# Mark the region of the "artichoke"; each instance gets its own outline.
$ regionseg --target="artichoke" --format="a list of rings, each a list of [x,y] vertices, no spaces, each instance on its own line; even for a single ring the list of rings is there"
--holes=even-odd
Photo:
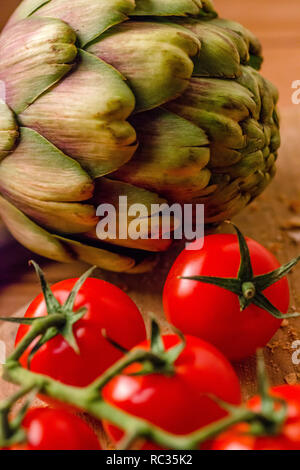
[[[238,23],[219,18],[210,0],[24,0],[12,16],[0,37],[0,78],[1,82],[0,123],[0,214],[14,237],[29,249],[57,261],[66,262],[78,259],[118,272],[142,272],[151,268],[156,258],[155,253],[166,250],[172,242],[163,238],[134,240],[109,238],[105,243],[97,238],[97,206],[102,203],[116,204],[120,195],[128,197],[128,203],[159,204],[176,202],[205,204],[205,223],[213,225],[233,216],[264,190],[275,173],[275,163],[280,142],[276,105],[278,98],[276,88],[258,73],[262,60],[260,43],[254,35]],[[147,219],[143,229],[149,231]]]

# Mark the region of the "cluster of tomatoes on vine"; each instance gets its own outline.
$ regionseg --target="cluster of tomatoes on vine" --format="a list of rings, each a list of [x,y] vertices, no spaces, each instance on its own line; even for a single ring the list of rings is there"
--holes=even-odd
[[[281,266],[272,254],[256,241],[245,238],[235,226],[236,234],[219,234],[206,236],[203,250],[193,250],[191,246],[180,254],[169,274],[164,288],[163,301],[167,320],[185,336],[183,348],[173,362],[172,372],[162,369],[141,371],[141,364],[133,364],[109,381],[102,392],[104,400],[121,410],[147,421],[172,434],[185,435],[219,421],[241,404],[241,392],[239,382],[231,362],[246,358],[265,346],[280,327],[283,319],[298,315],[288,313],[290,300],[288,282],[286,276],[300,258]],[[136,347],[149,349],[152,343],[147,339],[144,321],[136,305],[122,290],[105,281],[88,277],[73,298],[71,330],[54,330],[30,344],[20,360],[23,367],[52,378],[64,384],[79,387],[86,387],[129,351]],[[264,390],[244,406],[262,415],[261,419],[241,422],[227,428],[212,440],[202,444],[201,448],[218,449],[300,449],[300,386],[284,386]],[[20,425],[24,433],[24,442],[9,447],[10,449],[57,450],[101,449],[98,438],[85,421],[59,401],[42,396],[48,407],[27,409]],[[53,285],[50,292],[42,277],[44,291],[29,306],[16,337],[16,348],[30,329],[32,319],[45,317],[52,310],[64,308],[78,279],[69,279]],[[107,421],[103,421],[104,429],[116,447],[125,433]],[[176,333],[160,336],[163,349],[168,351],[181,341],[181,336]],[[144,440],[140,444],[141,449],[160,449],[157,444]]]

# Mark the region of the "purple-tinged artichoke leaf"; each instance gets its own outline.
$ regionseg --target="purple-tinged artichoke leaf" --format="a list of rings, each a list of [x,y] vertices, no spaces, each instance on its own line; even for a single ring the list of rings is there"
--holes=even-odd
[[[209,184],[211,172],[206,168],[210,159],[209,141],[205,133],[201,128],[177,115],[163,109],[158,109],[147,113],[137,114],[131,121],[136,129],[140,145],[134,157],[125,165],[112,175],[113,178],[119,180],[154,191],[170,199],[183,202],[198,196],[202,189]]]
[[[122,73],[126,78],[136,97],[136,111],[140,112],[154,108],[179,96],[187,88],[189,80],[193,72],[194,65],[192,59],[199,51],[200,43],[194,34],[186,29],[163,23],[141,22],[130,21],[114,27],[88,48],[88,51],[110,64]]]
[[[58,18],[68,24],[76,32],[81,48],[96,38],[109,28],[128,19],[128,15],[133,12],[135,4],[134,0],[95,0],[91,1],[85,0],[24,0],[12,16],[8,24],[8,26],[13,24],[32,15],[42,17]]]
[[[37,100],[19,116],[20,122],[25,126],[34,129],[66,154],[77,160],[86,171],[93,177],[103,176],[117,169],[128,161],[133,155],[137,147],[135,130],[127,121],[135,106],[135,97],[121,75],[112,67],[91,54],[80,50],[78,67],[62,81]]]
[[[51,231],[57,231],[61,233],[81,233],[92,229],[97,222],[94,206],[83,202],[92,197],[94,187],[93,182],[76,161],[64,155],[49,142],[33,130],[21,128],[21,138],[20,143],[16,150],[3,160],[0,164],[0,190],[11,202],[32,219]],[[69,185],[64,185],[67,180]]]
[[[6,104],[0,97],[0,161],[11,153],[15,147],[19,136],[18,125],[14,115],[10,109]],[[1,82],[0,85],[1,88]]]
[[[87,245],[78,241],[56,235],[55,238],[58,242],[60,241],[71,248],[79,259],[85,262],[103,269],[108,270],[115,272],[125,272],[129,270],[134,267],[135,263],[134,259],[128,256],[124,256],[120,254],[109,251],[109,249],[105,250],[105,249]]]
[[[31,220],[24,214],[6,200],[0,196],[0,214],[7,227],[16,240],[28,249],[42,256],[61,262],[72,262],[74,258],[69,250],[58,240],[52,235]]]
[[[57,19],[49,18],[30,17],[6,29],[0,36],[0,79],[5,83],[6,91],[6,102],[17,115],[23,111],[41,95],[64,77],[72,68],[77,55],[77,49],[75,45],[76,36],[73,30],[65,23]]]

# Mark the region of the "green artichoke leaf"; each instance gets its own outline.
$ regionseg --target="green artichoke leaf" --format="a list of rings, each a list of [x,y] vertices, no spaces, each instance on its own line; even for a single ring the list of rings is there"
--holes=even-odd
[[[205,221],[208,224],[214,224],[222,222],[223,220],[230,219],[237,213],[241,211],[248,205],[251,200],[251,194],[246,192],[238,192],[236,196],[229,201],[225,203],[221,203],[217,206],[209,205],[206,212]],[[205,201],[200,201],[203,203]]]
[[[68,25],[58,19],[31,17],[20,22],[5,30],[0,37],[0,79],[5,83],[6,101],[12,110],[17,114],[23,111],[41,95],[64,77],[72,68],[77,55],[77,49],[75,45],[76,35]]]
[[[158,263],[159,259],[160,258],[156,255],[151,255],[151,254],[146,256],[144,255],[143,257],[139,256],[135,261],[135,266],[127,271],[128,274],[143,274],[153,270]]]
[[[76,161],[65,155],[52,144],[33,130],[26,128],[20,128],[20,142],[14,152],[12,153],[0,163],[0,185],[11,191],[22,194],[32,198],[44,201],[67,202],[75,202],[88,200],[93,197],[94,184],[91,178],[81,167]]]
[[[149,112],[136,115],[131,121],[136,129],[140,145],[135,155],[129,162],[114,173],[110,177],[138,186],[146,188],[173,200],[183,201],[190,200],[198,195],[200,191],[208,185],[211,173],[206,167],[210,160],[209,141],[204,131],[197,126],[179,116],[164,109],[158,109]]]
[[[247,140],[246,145],[242,152],[244,155],[255,152],[260,150],[263,151],[265,147],[269,146],[270,140],[270,135],[266,137],[266,134],[264,130],[264,126],[254,119],[248,119],[240,124],[246,137],[247,135]]]
[[[211,180],[211,185],[214,189],[213,191],[200,197],[199,200],[205,203],[209,204],[209,207],[216,209],[221,205],[225,205],[233,199],[239,194],[239,187],[242,179],[240,179],[233,181],[231,180],[229,175],[225,173],[213,173]]]
[[[215,9],[214,4],[212,0],[202,0],[202,8],[199,13],[198,17],[200,18],[202,17],[206,19],[206,20],[210,18],[214,18],[218,17],[218,15]]]
[[[15,147],[19,136],[18,127],[15,117],[12,111],[0,97],[0,161],[11,153]]]
[[[67,246],[76,254],[77,258],[89,264],[95,265],[100,268],[106,270],[119,273],[141,274],[152,270],[157,263],[158,259],[156,255],[151,254],[136,250],[124,249],[124,248],[102,243],[93,244],[90,239],[81,241],[55,235],[56,238]]]
[[[2,194],[13,204],[32,219],[43,227],[52,232],[67,233],[74,234],[83,233],[91,229],[96,225],[98,220],[95,215],[95,211],[94,206],[87,204],[45,201],[34,199],[22,194],[14,192],[9,189],[8,190],[1,184],[0,189]]]
[[[128,15],[133,12],[135,5],[134,0],[95,0],[91,1],[83,0],[24,0],[12,16],[7,26],[9,26],[31,15],[45,17],[57,18],[67,23],[76,33],[81,47],[83,47],[111,27],[128,19]]]
[[[149,235],[149,238],[140,238],[136,240],[132,239],[129,236],[125,239],[121,239],[117,237],[109,237],[105,240],[102,240],[103,242],[111,245],[120,246],[126,248],[135,249],[150,252],[156,253],[163,252],[169,249],[172,244],[172,239],[152,238]],[[85,234],[84,240],[87,241],[94,240],[99,242],[99,238],[95,230]],[[137,228],[142,231],[147,229],[149,222],[144,222],[144,226],[142,221],[140,226]]]
[[[199,109],[217,113],[227,117],[237,122],[243,121],[255,112],[256,108],[256,104],[251,93],[245,88],[234,81],[226,80],[222,80],[211,78],[193,78],[189,87],[186,91],[184,96],[175,101],[184,103],[185,100],[187,108],[188,107],[193,104]]]
[[[140,112],[154,108],[181,95],[188,85],[189,80],[193,72],[194,65],[191,58],[199,52],[200,43],[197,38],[191,31],[171,25],[162,23],[130,21],[112,28],[89,47],[88,51],[113,66],[125,76],[136,97],[136,111]]]
[[[255,112],[256,104],[252,97],[251,93],[245,88],[233,81],[204,78],[193,78],[189,86],[183,95],[174,101],[167,104],[166,108],[191,121],[203,129],[208,136],[210,141],[222,143],[226,147],[236,149],[243,149],[246,143],[246,139],[239,124],[239,122],[248,118],[251,114]]]
[[[201,43],[201,51],[198,57],[196,57],[194,61],[195,65],[193,73],[193,76],[201,77],[237,78],[240,74],[240,58],[239,53],[233,42],[228,41],[225,36],[218,32],[213,31],[210,27],[202,27],[202,33],[203,35]],[[198,37],[201,37],[199,33]]]
[[[222,168],[215,170],[222,173],[223,171],[232,178],[243,178],[253,174],[260,171],[263,172],[265,168],[265,164],[262,152],[259,149],[259,151],[252,153],[247,154],[243,156],[243,157],[239,163],[226,168],[226,170],[222,170]]]
[[[211,142],[210,149],[210,155],[211,155],[209,164],[209,168],[213,171],[221,166],[222,168],[233,165],[237,163],[241,160],[242,156],[242,150],[235,149],[229,148],[224,146],[222,141],[218,142]]]
[[[113,175],[109,175],[109,178],[100,178],[95,180],[95,188],[93,200],[94,205],[97,206],[101,204],[106,203],[113,205],[124,217],[129,212],[127,211],[128,207],[136,203],[143,204],[149,214],[151,211],[152,205],[160,205],[168,202],[167,200],[159,196],[156,192],[152,192],[142,187],[135,186],[121,181],[110,179]],[[119,204],[119,196],[125,196],[127,201],[125,205]],[[131,220],[129,216],[127,220]],[[142,181],[141,186],[144,186]]]
[[[252,97],[256,104],[256,109],[253,113],[253,117],[257,120],[261,119],[260,118],[261,108],[262,104],[261,95],[257,73],[249,66],[241,66],[241,74],[236,81],[245,88],[249,90],[252,95]]]
[[[260,119],[263,122],[269,122],[272,120],[273,114],[275,110],[275,105],[277,104],[279,96],[277,88],[268,80],[260,75],[257,71],[256,74],[259,85],[262,103]]]
[[[67,246],[69,246],[79,259],[85,262],[103,269],[108,270],[115,272],[124,272],[128,271],[135,266],[135,260],[129,256],[122,255],[111,251],[84,243],[57,235],[54,235],[54,238],[59,242],[61,242]]]
[[[259,120],[264,123],[273,121],[273,117],[275,116],[275,127],[280,126],[276,118],[276,111],[275,107],[278,101],[278,91],[276,87],[268,80],[261,76],[258,72],[254,70],[249,66],[245,67],[243,65],[242,70],[242,75],[237,79],[238,83],[245,87],[253,94],[253,98],[257,104],[257,109],[254,115],[255,119]]]
[[[247,192],[251,194],[252,198],[256,197],[263,192],[270,182],[274,175],[273,172],[268,169],[268,172],[256,172],[243,179],[243,181],[240,185],[240,187],[243,192]]]
[[[89,204],[82,204],[78,201],[84,201],[92,197],[94,186],[92,181],[76,161],[64,155],[50,143],[34,131],[26,128],[21,130],[21,138],[20,143],[16,150],[0,163],[0,190],[21,210],[31,218],[52,231],[58,231],[64,233],[83,233],[96,225],[97,221],[94,207]],[[64,182],[68,181],[67,188]]]
[[[240,186],[244,179],[238,178],[232,181],[228,174],[222,174],[214,173],[212,177],[211,184],[214,189],[211,193],[198,198],[195,202],[205,204],[205,223],[212,224],[219,223],[233,216],[235,212],[243,209],[251,200],[251,192],[241,192]]]
[[[79,49],[79,63],[77,68],[61,82],[37,100],[18,116],[23,126],[34,129],[66,154],[78,161],[85,170],[93,177],[103,176],[117,169],[131,159],[136,149],[136,134],[134,129],[126,120],[135,108],[135,97],[121,75],[112,67],[96,57]]]
[[[273,119],[271,122],[271,133],[270,150],[273,152],[277,152],[281,144],[281,138],[279,129],[279,125]]]
[[[200,15],[200,13],[204,14],[204,9],[202,0],[163,0],[165,1],[157,0],[136,0],[136,7],[133,14],[139,16],[185,16],[189,15],[196,16]]]
[[[192,31],[197,37],[201,44],[201,49],[199,54],[194,59],[195,66],[193,76],[205,77],[205,76],[221,78],[237,78],[241,73],[241,63],[247,63],[249,59],[248,45],[244,39],[235,32],[221,28],[213,24],[209,21],[199,21],[188,18],[186,19],[175,19],[176,23]]]
[[[237,50],[240,58],[240,63],[245,65],[249,63],[250,59],[249,43],[245,37],[235,31],[228,28],[222,28],[214,24],[210,21],[203,21],[202,24],[206,25],[210,28],[214,30],[215,32],[220,34],[233,44]]]
[[[244,38],[248,45],[250,54],[250,63],[252,59],[256,66],[255,68],[259,68],[263,61],[262,54],[262,47],[260,42],[258,38],[249,30],[237,22],[225,19],[220,18],[216,18],[211,20],[210,19],[210,23],[222,28],[235,32]]]
[[[115,208],[116,214],[116,225],[101,227],[101,238],[106,238],[105,242],[125,247],[155,252],[161,251],[165,251],[172,243],[170,239],[162,239],[161,236],[163,220],[158,207],[157,212],[153,211],[154,205],[160,207],[169,202],[165,199],[161,198],[158,194],[136,186],[119,181],[105,178],[99,178],[96,182],[94,198],[93,199],[94,204],[97,208],[101,204],[110,204]],[[136,240],[131,239],[129,235],[128,230],[132,221],[139,218],[137,229],[140,234],[141,238]],[[143,212],[131,215],[128,213],[128,209],[137,203],[143,205]],[[85,234],[85,236],[94,240],[99,240],[99,227]],[[127,229],[124,237],[120,238],[120,228],[124,231],[124,224],[118,222],[126,220]],[[126,204],[120,203],[119,196],[126,196]],[[175,223],[173,216],[170,226],[171,231],[174,229]],[[157,234],[157,238],[150,238],[150,232]],[[144,207],[147,212],[144,216]]]
[[[4,222],[16,240],[17,240],[28,249],[38,254],[60,262],[72,262],[74,258],[68,249],[58,240],[52,235],[31,220],[24,214],[4,198],[0,196],[0,214]]]

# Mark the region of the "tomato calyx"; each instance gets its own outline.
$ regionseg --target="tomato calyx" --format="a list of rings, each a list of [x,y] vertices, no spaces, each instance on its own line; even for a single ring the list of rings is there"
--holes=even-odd
[[[37,390],[35,386],[31,385],[32,386],[25,387],[21,389],[15,394],[0,404],[0,449],[11,447],[13,445],[20,444],[26,442],[26,433],[22,427],[22,423],[28,409]],[[10,419],[11,410],[17,402],[27,394],[30,394],[24,405],[21,408],[13,419]]]
[[[245,238],[241,232],[236,226],[232,224],[237,234],[239,243],[240,255],[241,259],[238,274],[236,278],[225,278],[209,276],[180,276],[180,279],[187,280],[191,280],[214,285],[225,289],[233,293],[238,296],[241,311],[244,311],[248,306],[252,304],[268,312],[274,317],[278,319],[283,319],[299,317],[300,313],[296,313],[284,314],[271,303],[263,293],[263,291],[286,276],[300,260],[300,256],[294,259],[277,269],[264,275],[254,276],[249,249]]]
[[[186,340],[183,334],[178,330],[174,328],[174,329],[180,340],[178,344],[169,349],[165,349],[160,327],[156,320],[152,317],[151,324],[151,332],[150,349],[148,353],[141,356],[141,360],[137,360],[142,364],[141,370],[130,374],[132,376],[138,376],[149,375],[155,373],[159,373],[169,375],[175,375],[175,368],[174,364],[182,352],[186,345]],[[124,354],[130,353],[108,336],[106,331],[102,329],[102,334],[109,343]]]
[[[261,399],[261,411],[258,413],[256,418],[250,424],[249,434],[259,437],[259,436],[272,435],[276,436],[280,433],[287,417],[287,403],[278,397],[272,396],[269,392],[270,388],[266,373],[263,355],[261,349],[257,354],[257,365],[258,393]]]
[[[142,369],[129,375],[135,376],[150,375],[148,374],[158,373],[168,375],[175,375],[175,363],[178,358],[186,346],[186,342],[185,338],[178,329],[176,332],[180,340],[178,344],[169,349],[166,349],[162,338],[161,330],[156,320],[153,317],[151,323],[151,328],[150,355],[147,356],[147,359],[142,361]]]
[[[56,318],[57,320],[55,325],[50,325],[46,330],[33,348],[28,358],[29,363],[36,352],[47,342],[59,334],[64,337],[67,342],[77,354],[79,354],[79,350],[73,331],[73,326],[86,314],[86,308],[82,308],[78,310],[74,311],[74,304],[79,291],[85,282],[95,269],[95,267],[93,267],[83,274],[75,284],[66,301],[63,305],[59,303],[46,280],[43,272],[37,263],[31,260],[30,264],[32,264],[36,272],[40,282],[47,309],[47,317]],[[45,317],[37,317],[33,318],[0,318],[1,321],[30,325],[37,325],[39,321],[45,318]]]

